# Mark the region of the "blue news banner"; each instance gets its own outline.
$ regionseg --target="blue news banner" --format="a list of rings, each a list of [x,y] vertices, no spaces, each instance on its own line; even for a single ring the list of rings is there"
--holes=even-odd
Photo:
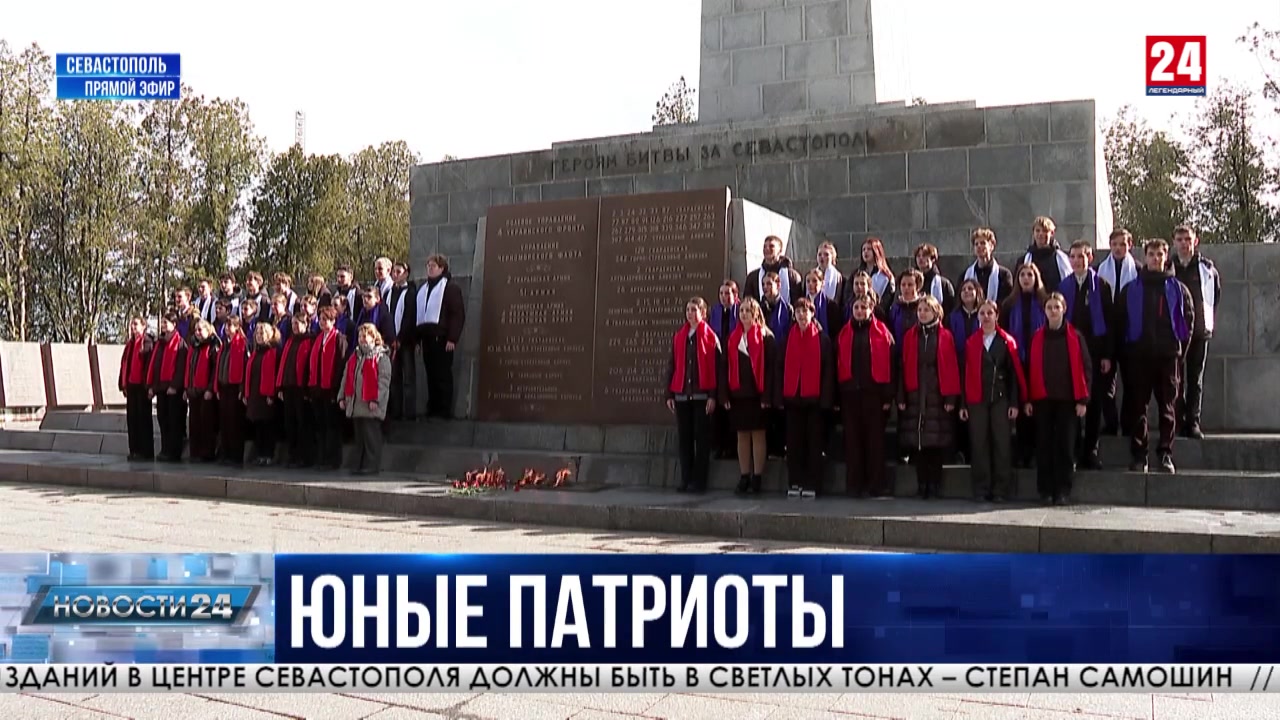
[[[174,100],[181,98],[181,59],[179,54],[139,53],[58,53],[54,61],[58,100]]]

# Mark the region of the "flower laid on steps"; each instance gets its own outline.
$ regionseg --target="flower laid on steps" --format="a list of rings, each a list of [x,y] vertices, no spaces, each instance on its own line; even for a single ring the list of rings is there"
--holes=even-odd
[[[554,489],[563,487],[569,483],[573,473],[570,468],[563,468],[555,473],[553,480],[549,481],[546,474],[530,468],[525,469],[519,481],[513,483],[509,482],[504,470],[500,468],[492,469],[486,467],[478,470],[468,471],[463,478],[453,480],[450,493],[460,495],[470,495],[510,489],[516,493],[522,488]]]

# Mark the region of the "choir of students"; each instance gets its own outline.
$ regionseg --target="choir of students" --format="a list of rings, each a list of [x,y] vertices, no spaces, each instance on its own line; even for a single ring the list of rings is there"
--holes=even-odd
[[[847,278],[834,269],[836,250],[830,243],[820,245],[813,270],[803,274],[775,236],[764,239],[764,263],[748,275],[740,301],[734,281],[725,280],[711,315],[702,297],[688,300],[684,324],[674,337],[667,380],[668,406],[676,416],[680,440],[681,492],[702,492],[707,488],[712,443],[723,458],[735,448],[741,474],[737,494],[760,494],[766,457],[786,457],[788,497],[813,498],[822,490],[830,429],[842,425],[847,493],[855,497],[886,496],[885,429],[896,407],[898,455],[915,466],[919,496],[926,498],[939,494],[945,464],[956,457],[972,466],[973,498],[999,502],[1011,496],[1015,467],[1036,468],[1038,495],[1047,504],[1069,504],[1074,472],[1100,469],[1099,436],[1123,432],[1130,437],[1131,472],[1148,470],[1147,404],[1154,394],[1160,417],[1156,456],[1159,471],[1172,474],[1174,431],[1199,439],[1202,377],[1222,283],[1212,262],[1198,252],[1198,240],[1190,226],[1176,227],[1173,246],[1161,239],[1144,240],[1137,262],[1130,254],[1134,239],[1123,228],[1111,233],[1109,253],[1095,268],[1093,246],[1082,239],[1061,250],[1052,219],[1040,216],[1033,224],[1031,245],[1012,272],[995,261],[995,232],[982,227],[971,234],[974,259],[954,286],[938,272],[938,250],[927,243],[913,253],[914,266],[893,277],[880,239],[863,242],[860,263]],[[1123,404],[1116,412],[1117,375],[1123,380]]]
[[[191,462],[244,465],[247,440],[252,440],[253,463],[269,467],[282,459],[291,468],[337,469],[341,465],[343,434],[353,436],[358,450],[353,475],[376,475],[381,467],[382,437],[387,419],[415,419],[414,350],[421,346],[427,373],[429,418],[452,418],[452,358],[466,319],[461,288],[450,282],[446,257],[431,255],[421,284],[410,280],[407,266],[380,257],[374,265],[375,283],[364,289],[355,284],[350,266],[338,268],[336,289],[330,290],[322,275],[309,276],[304,297],[294,292],[290,275],[275,273],[271,296],[264,290],[262,274],[248,272],[242,292],[237,292],[234,273],[222,273],[215,296],[213,280],[200,280],[195,300],[187,287],[175,290],[173,307],[158,321],[159,337],[152,336],[143,317],[132,318],[119,373],[119,388],[126,400],[130,460],[181,461],[186,446]],[[154,400],[160,432],[159,453],[155,449],[150,416]]]

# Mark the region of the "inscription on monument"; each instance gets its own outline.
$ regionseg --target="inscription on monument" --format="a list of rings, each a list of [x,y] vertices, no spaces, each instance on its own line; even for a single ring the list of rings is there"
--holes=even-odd
[[[592,337],[596,270],[596,246],[599,219],[598,200],[573,200],[534,205],[494,207],[488,213],[485,258],[485,282],[482,314],[479,393],[482,412],[491,420],[545,419],[551,421],[569,421],[590,412],[593,357]]]
[[[41,347],[38,343],[28,343],[0,342],[0,407],[12,408],[33,407],[43,407],[47,402]]]
[[[720,189],[494,207],[489,210],[486,228],[478,414],[484,420],[654,424],[668,422],[663,386],[672,337],[682,320],[684,303],[695,294],[713,301],[726,267],[728,190]]]

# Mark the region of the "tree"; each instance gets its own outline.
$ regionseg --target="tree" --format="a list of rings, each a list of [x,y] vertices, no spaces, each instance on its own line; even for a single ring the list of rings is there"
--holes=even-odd
[[[346,190],[350,167],[341,156],[305,155],[297,145],[274,158],[262,182],[255,190],[253,201],[253,217],[250,223],[251,242],[245,264],[250,269],[291,271],[299,275],[314,271],[329,272],[339,260],[348,261],[340,252],[351,234],[352,226]]]
[[[697,110],[695,101],[696,91],[688,86],[685,78],[681,76],[677,82],[673,83],[664,95],[657,101],[654,113],[651,119],[655,126],[682,124],[695,122],[697,118]]]
[[[1276,106],[1273,110],[1280,114],[1280,51],[1280,31],[1264,29],[1260,23],[1254,22],[1237,41],[1247,46],[1258,62],[1264,77],[1263,89],[1263,97],[1273,102]]]
[[[201,96],[190,100],[190,128],[193,169],[192,203],[186,234],[191,251],[190,264],[204,275],[214,276],[227,268],[231,250],[243,251],[242,247],[234,247],[246,236],[250,211],[248,190],[252,182],[261,174],[265,152],[264,140],[255,134],[246,106],[241,100],[207,99]]]
[[[1254,123],[1251,92],[1228,84],[1198,104],[1188,131],[1192,141],[1191,162],[1196,219],[1202,239],[1207,242],[1246,242],[1275,241],[1280,233],[1280,212],[1264,198],[1273,197],[1280,187],[1280,174],[1267,161],[1268,151],[1274,150],[1274,141],[1257,133]]]
[[[1138,239],[1170,236],[1173,227],[1187,220],[1190,206],[1188,188],[1189,179],[1188,156],[1183,147],[1166,133],[1154,131],[1135,112],[1133,106],[1124,106],[1105,130],[1105,159],[1116,227],[1125,227]]]
[[[180,101],[156,100],[141,105],[141,140],[136,160],[138,176],[141,182],[137,223],[128,239],[128,252],[125,259],[130,273],[138,280],[138,300],[149,316],[164,312],[172,286],[189,281],[191,265],[185,231],[190,222],[194,168],[191,159],[192,138],[191,131],[192,101],[185,99]],[[191,91],[184,86],[183,93],[187,97]]]
[[[369,268],[377,258],[384,255],[395,258],[405,258],[408,254],[409,198],[409,175],[413,166],[419,163],[418,157],[403,140],[364,148],[351,158],[347,192],[351,202],[351,218],[354,226],[349,245],[344,255],[356,268]]]

